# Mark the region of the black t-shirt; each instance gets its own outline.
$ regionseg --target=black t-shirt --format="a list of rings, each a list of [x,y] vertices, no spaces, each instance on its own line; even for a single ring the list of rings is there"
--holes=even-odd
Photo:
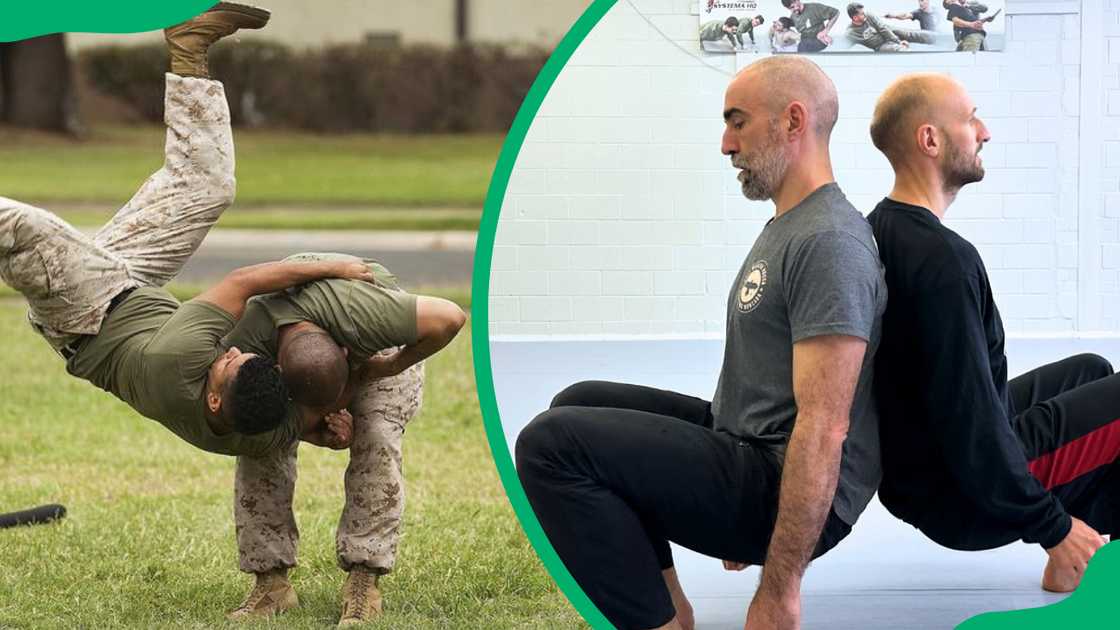
[[[919,528],[931,539],[947,547],[970,550],[993,548],[1020,539],[1050,547],[1063,540],[1072,522],[1057,499],[1029,472],[1026,452],[1011,426],[1003,327],[984,266],[977,250],[927,209],[884,199],[869,216],[885,269],[889,298],[882,326],[882,339],[875,361],[874,394],[880,417],[883,478],[878,495],[889,512]]]
[[[954,17],[969,22],[973,22],[980,19],[978,14],[973,11],[970,7],[955,4],[951,4],[947,9],[947,20],[952,21]],[[954,24],[954,30],[959,35],[958,39],[969,34],[985,34],[984,31],[971,28],[959,27]]]

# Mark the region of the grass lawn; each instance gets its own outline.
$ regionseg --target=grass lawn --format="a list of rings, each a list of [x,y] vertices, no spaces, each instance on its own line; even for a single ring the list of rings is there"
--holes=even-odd
[[[0,512],[56,501],[68,506],[69,516],[56,525],[0,530],[0,628],[79,627],[194,628],[241,627],[224,621],[223,612],[237,605],[250,586],[250,578],[238,572],[232,513],[233,459],[200,452],[105,393],[65,374],[62,363],[28,327],[23,304],[17,299],[0,299],[0,339],[4,339],[5,359],[0,365]],[[429,361],[424,410],[410,424],[405,441],[405,472],[408,488],[405,528],[396,571],[383,580],[386,615],[372,627],[410,629],[479,628],[575,628],[583,624],[550,580],[522,533],[501,488],[485,441],[473,379],[468,327],[449,348]],[[342,480],[347,454],[302,446],[295,508],[302,535],[299,567],[291,575],[302,605],[277,619],[250,627],[326,628],[337,622],[339,592],[343,578],[334,561],[334,530],[342,505]],[[462,289],[448,297],[468,299]]]
[[[235,133],[238,186],[237,202],[221,225],[228,227],[268,227],[277,221],[290,230],[317,227],[340,229],[474,229],[503,137],[499,134],[419,136],[356,134],[350,135],[321,135],[299,132],[237,129]],[[109,213],[120,207],[162,162],[164,129],[156,126],[96,128],[85,140],[77,141],[46,134],[0,128],[0,195],[39,205],[64,215],[72,212],[75,222],[102,223]],[[381,212],[365,218],[357,215],[373,209]],[[248,216],[262,208],[271,209],[253,217]],[[329,218],[328,210],[342,213]]]

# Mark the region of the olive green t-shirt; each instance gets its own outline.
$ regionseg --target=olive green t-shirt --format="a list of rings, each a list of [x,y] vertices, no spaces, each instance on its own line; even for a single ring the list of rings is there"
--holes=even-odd
[[[839,10],[833,7],[817,3],[810,2],[802,4],[803,8],[801,13],[791,15],[797,29],[801,34],[803,40],[816,37],[824,28],[827,23],[839,14]]]
[[[219,355],[219,340],[234,327],[234,316],[213,305],[195,300],[182,304],[163,288],[145,287],[133,291],[104,321],[98,335],[87,338],[67,364],[67,371],[113,394],[142,415],[159,422],[181,438],[203,450],[226,455],[259,455],[297,439],[298,427],[292,419],[273,431],[251,436],[238,433],[217,436],[206,421],[204,390],[210,366]]]
[[[338,344],[347,348],[351,362],[362,362],[383,349],[417,343],[416,296],[400,290],[394,277],[383,266],[365,259],[376,277],[376,283],[340,279],[321,280],[289,290],[251,299],[242,318],[232,332],[221,341],[224,348],[235,346],[245,352],[253,352],[276,360],[278,351],[277,330],[280,326],[305,321],[311,322],[327,331]],[[352,259],[357,261],[363,259],[341,254],[305,254],[288,259]]]

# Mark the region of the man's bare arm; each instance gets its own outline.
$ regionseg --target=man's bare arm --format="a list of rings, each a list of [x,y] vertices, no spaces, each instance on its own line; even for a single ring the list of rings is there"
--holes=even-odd
[[[760,585],[748,613],[747,628],[798,628],[800,614],[800,588],[802,576],[821,535],[837,486],[842,448],[848,430],[851,406],[866,347],[866,341],[852,336],[830,335],[808,338],[793,345],[793,389],[798,412],[784,461],[777,518],[762,573]]]
[[[269,293],[323,279],[334,278],[374,281],[374,275],[364,263],[340,261],[317,261],[313,262],[276,262],[264,263],[234,270],[216,285],[194,299],[215,305],[239,319],[243,313],[246,302],[253,296]]]
[[[818,34],[818,39],[826,43],[830,43],[831,37],[830,32],[838,20],[839,14],[838,11],[825,25],[823,29]]]
[[[952,22],[955,27],[965,29],[984,30],[982,21],[968,21],[957,17],[953,17]]]
[[[372,357],[363,365],[360,376],[377,378],[397,375],[413,365],[436,353],[453,340],[466,321],[466,315],[456,304],[444,299],[417,295],[417,343],[403,348],[399,351],[390,355],[380,355]]]

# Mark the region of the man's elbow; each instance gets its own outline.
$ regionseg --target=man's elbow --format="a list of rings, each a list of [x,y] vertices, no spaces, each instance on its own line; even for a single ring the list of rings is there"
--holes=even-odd
[[[466,314],[458,305],[449,302],[447,311],[442,321],[443,333],[449,341],[455,337],[464,326],[467,318]]]
[[[442,346],[447,344],[455,337],[465,324],[466,320],[466,314],[456,303],[440,298],[423,298],[422,308],[424,312],[423,321],[426,335],[440,340]]]

